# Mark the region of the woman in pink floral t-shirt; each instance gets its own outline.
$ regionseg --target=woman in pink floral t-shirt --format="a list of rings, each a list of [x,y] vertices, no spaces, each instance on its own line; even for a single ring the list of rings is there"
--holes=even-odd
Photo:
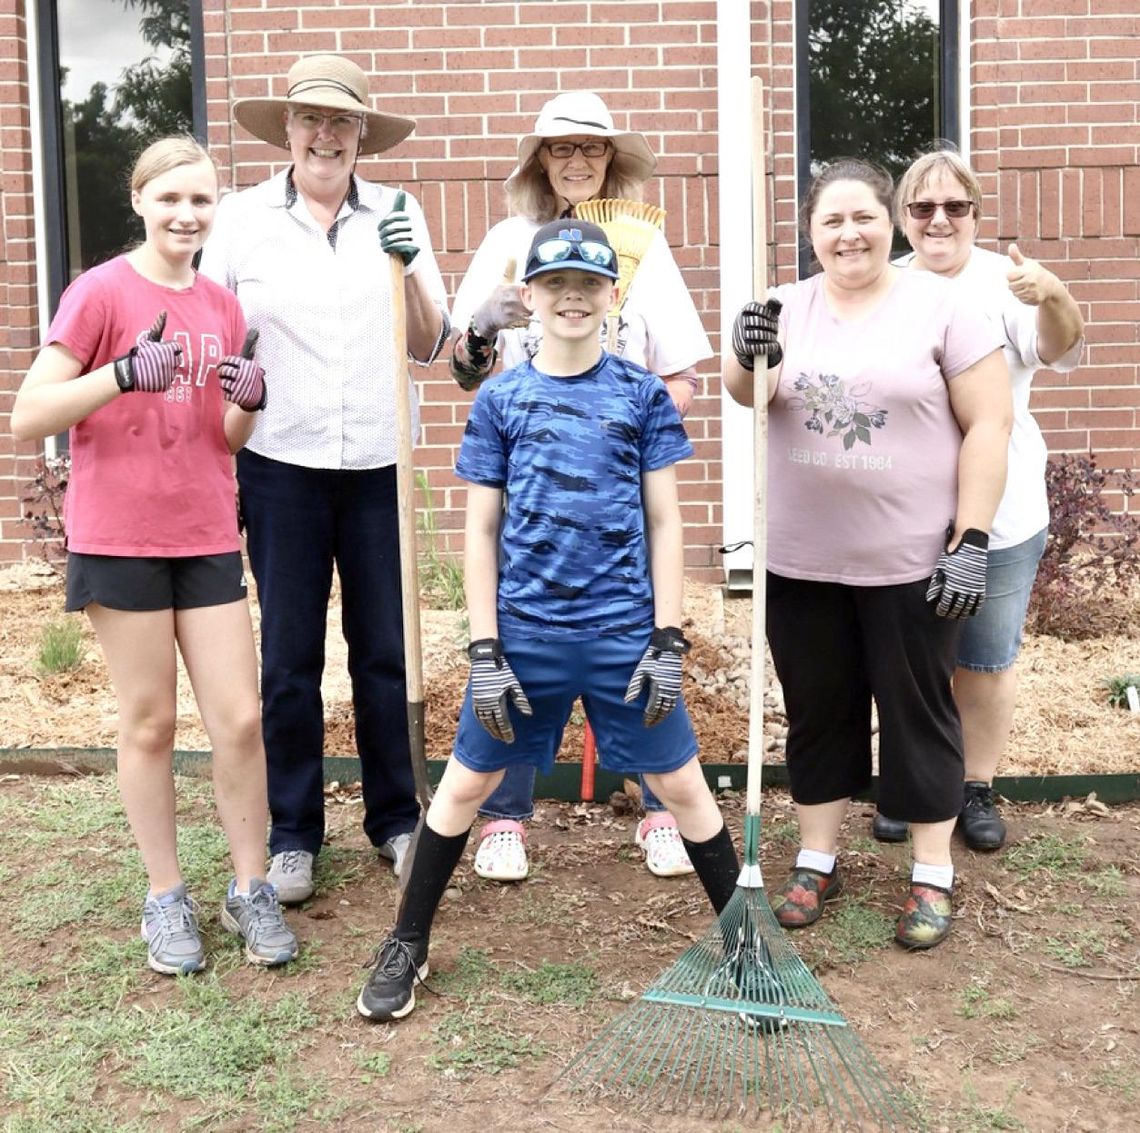
[[[895,935],[900,945],[927,949],[950,932],[953,874],[950,841],[961,803],[962,740],[950,686],[961,618],[974,614],[983,600],[988,533],[1004,484],[1012,401],[1000,335],[969,295],[936,277],[900,270],[890,265],[892,184],[885,172],[863,161],[843,160],[819,173],[805,202],[801,218],[823,272],[777,290],[767,304],[750,303],[738,314],[723,378],[736,401],[753,404],[753,357],[765,354],[768,362],[769,439],[767,628],[788,711],[787,763],[803,844],[791,876],[774,901],[777,918],[788,929],[813,923],[842,886],[837,864],[838,834],[849,800],[871,782],[871,702],[879,713],[879,804],[884,812],[912,823],[914,860],[910,890]]]

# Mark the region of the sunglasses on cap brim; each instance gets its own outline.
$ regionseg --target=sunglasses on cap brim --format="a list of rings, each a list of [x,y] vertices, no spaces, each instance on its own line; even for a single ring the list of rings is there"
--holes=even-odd
[[[612,248],[605,244],[590,240],[576,241],[563,238],[554,238],[543,242],[534,249],[533,258],[544,265],[575,259],[606,269],[613,270],[615,258]]]
[[[908,203],[905,207],[912,218],[923,220],[932,218],[940,206],[948,218],[959,219],[969,216],[975,206],[973,201],[967,200],[949,200],[944,202],[918,201]]]

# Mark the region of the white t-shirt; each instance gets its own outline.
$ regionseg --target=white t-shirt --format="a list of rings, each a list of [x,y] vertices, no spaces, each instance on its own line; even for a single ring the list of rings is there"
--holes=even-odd
[[[964,284],[1001,331],[1005,340],[1003,350],[1011,376],[1014,416],[1009,448],[1006,487],[990,532],[990,549],[1018,546],[1049,525],[1049,513],[1045,477],[1048,449],[1029,407],[1034,372],[1043,368],[1065,373],[1078,367],[1084,343],[1083,337],[1051,365],[1042,362],[1037,351],[1037,308],[1020,302],[1009,289],[1007,274],[1014,266],[1006,256],[975,246],[965,267],[953,280]],[[914,258],[913,252],[896,261],[901,265],[910,265]]]
[[[616,344],[607,343],[607,320],[603,321],[600,337],[605,350],[639,364],[659,376],[670,376],[713,356],[709,340],[663,234],[657,232],[632,281],[620,317]],[[457,292],[453,306],[453,325],[465,332],[475,310],[501,282],[509,259],[515,261],[514,281],[520,282],[533,236],[540,225],[524,217],[511,217],[495,225],[483,239]],[[497,347],[504,371],[534,357],[541,343],[541,322],[535,315],[527,327],[502,329],[497,337]]]

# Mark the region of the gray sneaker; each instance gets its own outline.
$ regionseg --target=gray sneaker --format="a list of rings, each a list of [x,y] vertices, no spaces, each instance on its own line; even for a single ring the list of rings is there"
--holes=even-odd
[[[284,920],[275,890],[272,885],[259,879],[252,879],[250,887],[250,895],[246,898],[235,893],[235,883],[231,881],[228,894],[222,906],[221,921],[224,928],[244,938],[246,958],[249,962],[264,966],[277,966],[288,962],[298,955],[297,938]]]
[[[154,971],[164,974],[186,974],[203,970],[206,965],[198,930],[195,904],[188,894],[184,882],[173,889],[156,897],[149,894],[145,900],[140,930],[141,937],[148,945],[148,964]]]
[[[377,851],[379,856],[392,862],[394,874],[397,878],[401,877],[404,864],[413,837],[411,833],[401,833],[389,838],[378,847]]]
[[[290,850],[273,855],[267,877],[268,882],[274,887],[279,901],[285,905],[299,904],[311,897],[314,891],[313,878],[314,854],[301,850]]]

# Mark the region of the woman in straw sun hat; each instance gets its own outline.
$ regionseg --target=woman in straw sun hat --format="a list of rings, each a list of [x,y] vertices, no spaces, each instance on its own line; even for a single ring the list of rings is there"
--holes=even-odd
[[[426,366],[436,357],[450,331],[445,292],[419,204],[405,192],[363,180],[355,172],[358,156],[388,150],[413,132],[413,121],[372,109],[365,72],[349,59],[327,54],[302,57],[288,71],[284,96],[240,100],[233,109],[238,123],[253,135],[290,154],[291,165],[263,183],[224,198],[200,268],[238,295],[250,326],[260,332],[259,359],[273,378],[274,397],[238,459],[240,499],[261,609],[263,724],[268,763],[272,863],[269,875],[284,903],[299,903],[313,893],[312,866],[324,838],[322,676],[327,609],[334,567],[339,575],[364,796],[364,830],[398,874],[418,816],[407,733],[396,502],[396,382],[410,382],[406,367],[392,363],[389,253],[402,259],[410,359]]]
[[[644,183],[656,169],[656,159],[642,134],[617,128],[608,107],[595,92],[567,90],[545,102],[530,133],[519,140],[517,165],[505,182],[511,216],[493,227],[481,243],[454,299],[454,324],[461,330],[451,358],[452,374],[464,389],[474,389],[492,372],[499,357],[504,371],[534,357],[542,342],[542,326],[520,298],[519,279],[533,235],[541,225],[571,213],[575,206],[599,198],[641,199]],[[617,320],[615,341],[610,341],[608,324],[601,331],[604,349],[662,377],[681,416],[689,412],[697,385],[696,364],[713,356],[708,338],[663,234],[658,230],[645,251]],[[482,828],[475,869],[483,877],[502,881],[522,879],[528,873],[524,823],[533,813],[534,769],[519,765],[508,770],[500,787],[479,812],[491,820]],[[647,818],[638,826],[637,841],[646,851],[648,869],[662,877],[693,870],[673,819],[643,783]]]

